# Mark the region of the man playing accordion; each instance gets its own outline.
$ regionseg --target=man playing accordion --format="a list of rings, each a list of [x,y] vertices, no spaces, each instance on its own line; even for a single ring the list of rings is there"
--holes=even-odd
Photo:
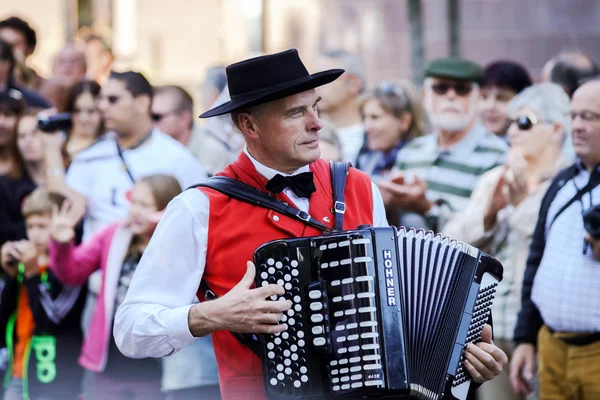
[[[171,355],[201,336],[212,334],[219,367],[221,391],[224,399],[265,399],[261,361],[251,350],[236,339],[231,332],[273,334],[287,330],[287,324],[277,324],[293,304],[289,301],[267,301],[270,296],[284,295],[284,288],[276,283],[254,289],[256,271],[252,259],[254,250],[270,240],[321,235],[321,230],[275,211],[237,200],[212,189],[200,187],[187,190],[172,201],[160,223],[136,272],[125,300],[116,315],[114,333],[118,348],[129,357],[161,357]],[[233,178],[296,208],[328,227],[333,227],[334,214],[330,165],[320,158],[319,133],[322,123],[318,115],[319,97],[314,89],[338,78],[344,70],[330,70],[309,75],[295,49],[280,53],[249,59],[226,67],[231,101],[204,113],[202,118],[231,113],[234,124],[244,136],[246,145],[239,158],[218,175]],[[358,225],[387,226],[385,211],[379,191],[366,175],[350,167],[344,193],[345,201],[344,230],[356,229]],[[491,341],[491,328],[486,326],[480,344],[467,346],[465,367],[477,383],[489,380],[500,373],[507,360],[506,355]],[[205,299],[199,289],[202,279],[218,299],[193,305],[194,296]]]

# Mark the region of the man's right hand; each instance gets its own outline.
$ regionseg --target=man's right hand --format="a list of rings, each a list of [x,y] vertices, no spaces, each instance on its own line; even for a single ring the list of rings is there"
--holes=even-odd
[[[256,270],[254,263],[249,261],[247,265],[247,272],[239,283],[225,295],[215,300],[193,305],[188,315],[188,322],[190,331],[194,337],[203,336],[218,330],[225,330],[242,333],[262,333],[271,334],[287,330],[287,324],[277,324],[282,318],[284,313],[292,307],[292,302],[288,300],[282,301],[276,301],[266,300],[273,295],[282,296],[285,292],[283,286],[272,284],[265,287],[250,289],[254,282]]]
[[[510,378],[511,384],[515,393],[528,394],[532,391],[530,383],[534,377],[535,373],[535,367],[536,355],[534,345],[525,343],[517,346],[513,352],[510,371]]]

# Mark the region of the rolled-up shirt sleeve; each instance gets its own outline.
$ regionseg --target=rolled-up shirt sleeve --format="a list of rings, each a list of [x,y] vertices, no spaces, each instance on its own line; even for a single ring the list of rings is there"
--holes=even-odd
[[[208,229],[209,201],[207,196],[198,189],[190,189],[178,196],[170,203],[153,236],[135,272],[125,299],[116,313],[113,331],[116,344],[123,354],[131,358],[160,357],[171,355],[186,346],[191,344],[195,339],[190,332],[188,322],[188,314],[198,290],[205,267]]]
[[[380,192],[376,184],[372,182],[372,187],[373,209],[373,227],[388,227],[389,225],[387,219],[386,212],[382,197]]]

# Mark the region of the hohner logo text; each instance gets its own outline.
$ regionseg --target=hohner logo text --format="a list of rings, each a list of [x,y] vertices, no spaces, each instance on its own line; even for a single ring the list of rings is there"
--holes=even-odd
[[[394,276],[394,272],[392,260],[392,254],[391,250],[384,250],[383,255],[385,271],[386,288],[387,302],[388,306],[396,306],[395,293]]]

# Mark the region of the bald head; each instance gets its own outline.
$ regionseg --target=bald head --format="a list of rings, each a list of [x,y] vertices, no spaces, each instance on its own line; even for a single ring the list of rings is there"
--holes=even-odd
[[[62,79],[71,83],[75,83],[84,77],[86,72],[86,58],[83,49],[80,49],[74,45],[70,44],[62,49],[56,56],[54,60],[53,72],[55,78]]]
[[[584,84],[575,91],[571,103],[572,132],[573,138],[573,144],[576,154],[587,167],[591,168],[600,164],[600,80],[592,80]]]

